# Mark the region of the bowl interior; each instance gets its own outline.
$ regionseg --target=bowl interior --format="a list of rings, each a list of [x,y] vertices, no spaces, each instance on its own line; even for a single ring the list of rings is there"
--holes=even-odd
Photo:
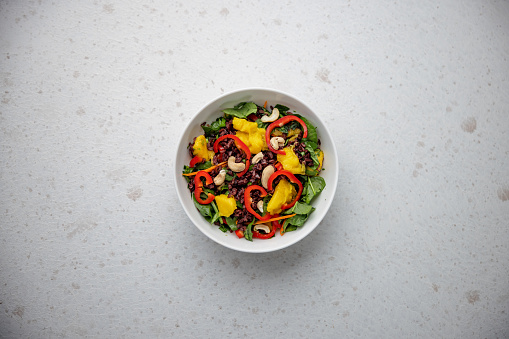
[[[338,177],[337,153],[331,135],[324,124],[314,112],[301,101],[287,94],[275,90],[254,88],[240,90],[226,94],[212,101],[203,107],[192,119],[182,134],[178,145],[175,163],[175,176],[177,193],[184,209],[191,220],[206,236],[220,244],[229,248],[243,252],[260,253],[278,250],[294,244],[309,234],[320,222],[328,211],[335,193]],[[251,101],[261,105],[267,100],[268,106],[279,104],[286,106],[307,118],[317,127],[318,136],[321,142],[321,148],[325,155],[323,169],[321,176],[326,180],[326,187],[320,194],[313,199],[312,204],[316,209],[310,216],[304,225],[295,231],[286,233],[281,237],[277,232],[275,238],[269,240],[253,239],[253,242],[240,239],[233,233],[222,233],[216,225],[212,225],[203,218],[194,205],[186,181],[182,176],[183,166],[189,164],[190,158],[187,147],[194,137],[204,133],[199,124],[205,122],[210,123],[222,115],[221,110],[232,107],[240,102]]]

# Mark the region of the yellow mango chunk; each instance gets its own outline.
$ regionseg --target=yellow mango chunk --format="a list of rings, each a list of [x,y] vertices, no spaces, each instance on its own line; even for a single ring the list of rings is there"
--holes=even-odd
[[[250,144],[249,133],[238,131],[237,131],[235,135],[245,144],[249,147]]]
[[[250,146],[247,147],[249,147],[252,154],[256,154],[263,150],[267,150],[268,149],[267,145],[265,141],[265,129],[261,128],[257,128],[257,131],[254,133],[250,133],[249,136],[250,142]]]
[[[236,201],[233,197],[229,197],[225,194],[223,194],[215,196],[215,201],[217,205],[219,212],[220,216],[228,217],[233,214],[233,213],[237,207]]]
[[[233,128],[239,131],[248,133],[255,132],[258,127],[257,123],[248,121],[246,119],[242,119],[235,117],[234,117],[232,123],[233,121]]]
[[[306,167],[304,163],[300,163],[298,157],[294,152],[292,147],[287,147],[282,150],[287,154],[284,155],[278,154],[277,159],[282,165],[284,169],[289,171],[293,174],[305,174]]]
[[[320,164],[318,168],[318,170],[319,172],[322,168],[324,157],[324,153],[321,149],[320,152],[318,156],[318,159]]]
[[[319,165],[316,170],[313,170],[311,167],[307,166],[306,167],[306,175],[310,176],[314,176],[318,175],[322,168],[324,156],[324,154],[322,150],[320,150],[318,155],[317,156],[317,157],[319,161]]]
[[[204,135],[201,135],[197,137],[193,146],[193,154],[202,158],[206,160],[210,160],[214,157],[214,152],[207,149],[207,141]]]
[[[293,185],[283,178],[278,184],[274,190],[274,193],[267,206],[267,212],[271,214],[276,214],[281,213],[282,209],[281,210],[282,205],[291,202],[295,196],[296,196],[297,192]]]
[[[292,141],[298,137],[299,133],[301,133],[301,130],[297,128],[289,131],[287,135],[288,141]]]
[[[279,137],[283,135],[283,134],[280,130],[276,129],[275,129],[271,132],[271,136],[274,137]]]
[[[241,119],[234,117],[233,120],[233,128],[237,130],[236,136],[243,142],[245,143],[250,150],[252,154],[256,154],[263,150],[267,150],[268,148],[265,142],[265,129],[259,128],[256,122],[250,122],[245,119]]]

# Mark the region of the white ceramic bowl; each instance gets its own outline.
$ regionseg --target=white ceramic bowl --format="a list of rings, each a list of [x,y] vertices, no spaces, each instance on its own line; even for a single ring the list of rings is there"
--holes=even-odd
[[[282,249],[296,243],[312,232],[320,223],[329,209],[335,193],[338,177],[338,165],[337,154],[333,139],[329,131],[316,113],[300,100],[288,94],[273,89],[257,88],[239,90],[225,94],[207,104],[195,115],[181,135],[177,150],[175,165],[175,176],[177,192],[182,205],[188,216],[201,232],[214,241],[228,248],[244,252],[257,253],[269,252]],[[249,102],[250,100],[262,106],[265,101],[270,105],[282,104],[299,113],[305,117],[317,127],[318,138],[321,142],[321,148],[324,152],[324,159],[323,170],[320,175],[325,179],[326,187],[320,194],[313,199],[312,204],[316,209],[303,226],[294,231],[286,233],[281,237],[277,231],[275,237],[267,240],[255,239],[251,242],[244,239],[240,239],[233,233],[220,231],[218,226],[211,224],[204,219],[194,205],[185,179],[182,175],[183,165],[188,165],[191,158],[188,152],[187,147],[194,137],[204,133],[199,124],[205,122],[210,123],[222,115],[221,110],[232,107],[241,102]]]

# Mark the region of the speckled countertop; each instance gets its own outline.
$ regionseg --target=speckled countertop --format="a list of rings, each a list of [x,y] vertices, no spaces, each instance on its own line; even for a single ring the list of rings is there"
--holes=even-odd
[[[430,337],[463,338],[509,338],[509,3],[505,1],[245,1],[145,1],[2,1],[0,5],[0,187],[0,337],[116,337],[139,338],[297,337],[320,338],[349,337],[377,338]],[[188,219],[178,201],[171,173],[179,134],[198,109],[221,94],[244,87],[271,87],[297,96],[316,110],[334,133],[340,163],[338,192],[326,218],[306,239],[284,250],[262,255],[244,254],[224,248],[205,237]]]

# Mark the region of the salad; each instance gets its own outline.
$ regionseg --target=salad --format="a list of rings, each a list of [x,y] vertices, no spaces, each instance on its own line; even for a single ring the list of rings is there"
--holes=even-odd
[[[312,200],[325,188],[325,180],[319,175],[323,168],[324,154],[321,150],[316,128],[309,120],[285,106],[278,104],[267,108],[267,101],[262,107],[253,102],[242,102],[233,107],[222,110],[223,115],[209,124],[205,122],[201,124],[204,133],[195,137],[188,147],[191,160],[183,169],[183,176],[187,181],[191,196],[197,209],[207,221],[218,226],[221,231],[234,233],[240,238],[244,238],[250,241],[254,238],[269,239],[274,238],[278,229],[281,236],[303,226],[310,215],[315,209],[311,204]]]

